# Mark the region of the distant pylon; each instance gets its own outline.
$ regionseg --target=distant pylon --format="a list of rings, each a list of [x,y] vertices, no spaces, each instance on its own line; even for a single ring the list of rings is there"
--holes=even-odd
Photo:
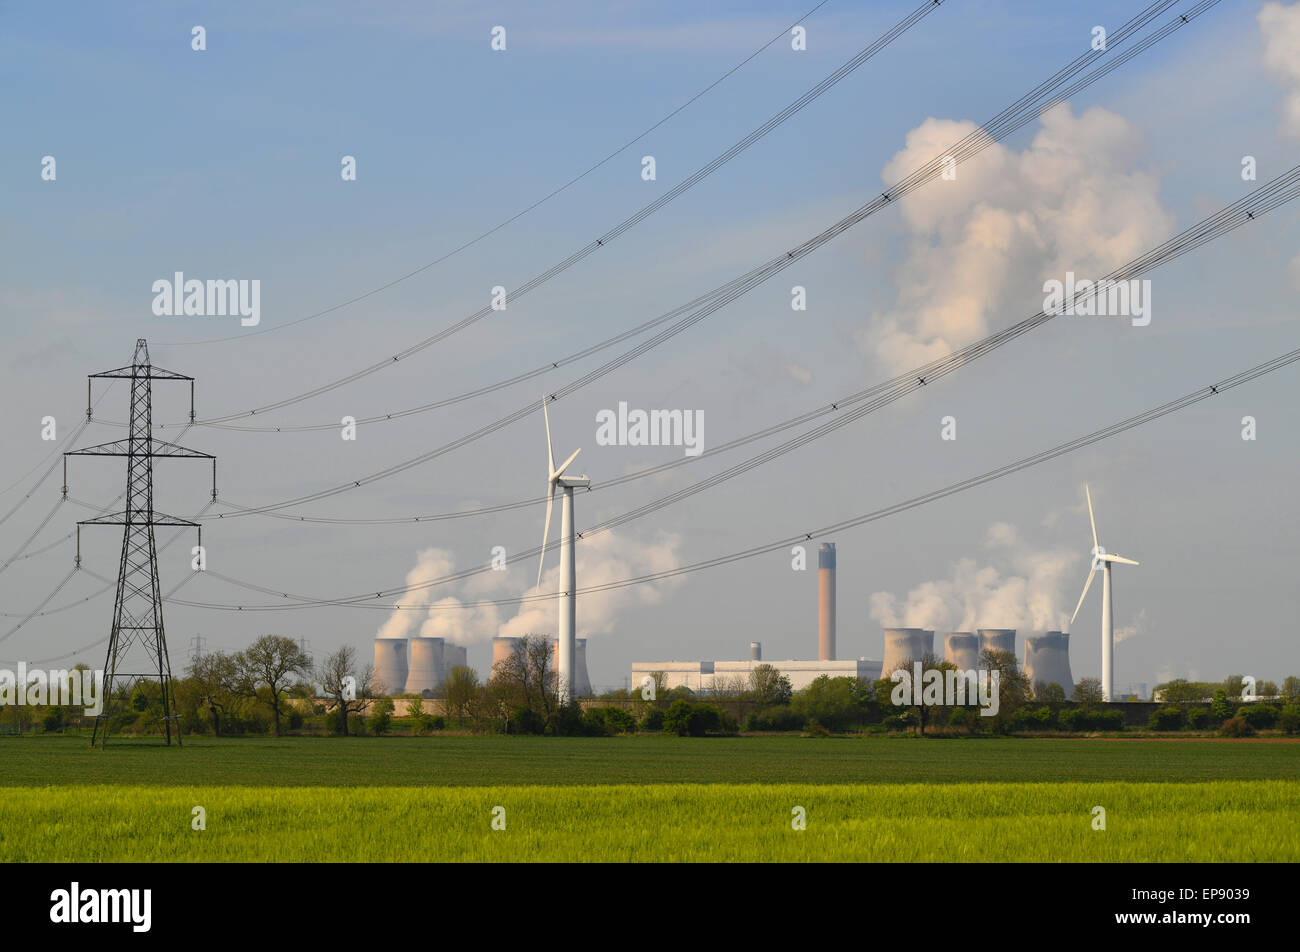
[[[201,524],[156,512],[153,508],[153,457],[183,457],[213,460],[213,500],[216,496],[216,457],[152,438],[151,382],[156,379],[189,381],[191,385],[191,422],[193,418],[193,378],[151,366],[145,339],[137,339],[132,365],[88,377],[130,379],[131,403],[128,439],[65,453],[64,495],[67,491],[66,455],[126,456],[127,460],[127,483],[124,510],[78,523],[78,565],[80,560],[79,534],[81,525],[120,525],[124,527],[115,605],[105,664],[104,698],[92,735],[92,747],[97,737],[105,747],[115,700],[128,700],[142,679],[158,678],[166,741],[170,744],[174,719],[178,746],[181,740],[164,629],[154,527],[159,526],[193,526],[198,528],[201,548]],[[87,418],[91,417],[89,380]],[[125,682],[125,691],[117,692],[118,681]],[[138,659],[140,670],[131,670]]]

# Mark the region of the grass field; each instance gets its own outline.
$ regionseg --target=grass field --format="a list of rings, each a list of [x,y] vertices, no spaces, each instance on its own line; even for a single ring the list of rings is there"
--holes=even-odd
[[[1262,742],[852,738],[759,737],[687,739],[653,736],[601,739],[485,737],[379,738],[192,739],[180,750],[124,740],[104,751],[87,749],[85,739],[44,736],[0,739],[4,792],[0,796],[0,860],[495,860],[876,860],[1117,860],[1300,860],[1300,744]],[[207,830],[191,830],[193,807],[206,810]],[[1106,808],[1106,830],[1092,830],[1095,805]],[[492,810],[504,806],[506,830],[492,830]],[[805,809],[806,830],[792,830],[793,808]]]

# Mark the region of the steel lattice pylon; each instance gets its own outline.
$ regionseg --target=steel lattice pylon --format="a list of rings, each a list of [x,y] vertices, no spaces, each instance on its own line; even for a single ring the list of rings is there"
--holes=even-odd
[[[120,525],[124,527],[115,605],[104,670],[103,704],[92,734],[92,747],[97,739],[106,746],[109,730],[109,718],[120,702],[131,699],[135,688],[143,679],[158,679],[166,741],[171,744],[173,720],[178,746],[181,742],[164,628],[155,534],[155,526],[192,526],[201,529],[201,524],[156,512],[153,507],[153,457],[205,458],[213,461],[213,500],[216,496],[214,456],[152,438],[151,384],[153,380],[180,380],[191,382],[191,422],[193,418],[193,378],[151,366],[146,339],[137,339],[132,365],[89,376],[87,419],[91,419],[90,381],[99,377],[131,380],[129,438],[65,453],[64,496],[67,492],[66,457],[72,455],[124,456],[128,459],[125,510],[78,522],[78,566],[80,562],[79,534],[81,525]]]

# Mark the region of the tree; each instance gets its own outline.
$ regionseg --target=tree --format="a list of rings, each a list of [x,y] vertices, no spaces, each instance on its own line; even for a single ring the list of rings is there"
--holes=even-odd
[[[1036,699],[1047,702],[1064,702],[1066,699],[1064,688],[1059,684],[1054,682],[1046,684],[1040,681],[1035,684],[1034,694]]]
[[[530,633],[515,642],[509,655],[493,666],[491,681],[495,694],[512,709],[522,708],[534,712],[544,723],[556,708],[558,679],[552,663],[552,646],[550,638]]]
[[[214,735],[221,735],[221,719],[227,714],[238,700],[237,684],[239,679],[239,667],[236,656],[219,651],[199,655],[188,668],[188,675],[200,703],[206,706],[211,716]]]
[[[1227,692],[1224,688],[1217,688],[1213,694],[1210,709],[1211,717],[1220,723],[1233,717],[1236,709]]]
[[[761,711],[770,707],[789,704],[793,694],[790,679],[770,664],[758,664],[751,670],[749,678],[749,687],[757,707]]]
[[[1027,676],[1020,670],[1014,653],[990,648],[980,652],[981,667],[990,672],[996,670],[999,674],[999,704],[997,713],[993,719],[999,730],[1006,730],[1016,712],[1029,698],[1029,684]]]
[[[466,718],[472,715],[474,707],[480,695],[480,685],[477,672],[472,668],[464,666],[454,666],[448,671],[444,686],[446,712],[453,718]]]
[[[358,672],[355,648],[346,645],[329,656],[315,668],[314,675],[320,683],[323,693],[334,702],[337,715],[335,722],[335,732],[344,736],[349,735],[348,718],[350,714],[362,714],[374,696],[373,670],[369,665]]]
[[[281,716],[284,709],[284,698],[293,684],[292,675],[305,676],[311,671],[310,658],[292,638],[265,634],[236,656],[239,673],[238,685],[239,693],[249,697],[258,697],[258,688],[263,689],[266,703],[272,710],[275,737],[281,736]]]
[[[807,722],[814,722],[828,730],[843,730],[859,720],[862,712],[856,689],[857,682],[855,678],[820,675],[806,687],[792,696],[791,709]]]
[[[1101,703],[1104,699],[1101,682],[1096,678],[1084,678],[1075,684],[1072,694],[1072,701],[1087,704]]]

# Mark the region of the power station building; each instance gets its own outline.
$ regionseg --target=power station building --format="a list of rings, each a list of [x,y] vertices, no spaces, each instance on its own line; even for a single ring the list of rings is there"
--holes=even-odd
[[[467,650],[464,646],[447,643],[444,638],[430,637],[409,638],[374,638],[373,680],[383,695],[412,694],[429,697],[444,686],[449,669],[467,664]]]
[[[695,692],[706,691],[718,686],[718,679],[723,679],[723,683],[735,678],[748,679],[753,668],[761,664],[768,664],[790,679],[792,689],[798,690],[808,686],[818,677],[851,677],[866,682],[878,680],[881,675],[881,663],[864,659],[827,661],[815,660],[785,660],[765,662],[753,659],[742,661],[692,661],[634,662],[632,666],[632,685],[634,689],[643,683],[645,678],[661,672],[664,676],[664,688],[686,687]]]

